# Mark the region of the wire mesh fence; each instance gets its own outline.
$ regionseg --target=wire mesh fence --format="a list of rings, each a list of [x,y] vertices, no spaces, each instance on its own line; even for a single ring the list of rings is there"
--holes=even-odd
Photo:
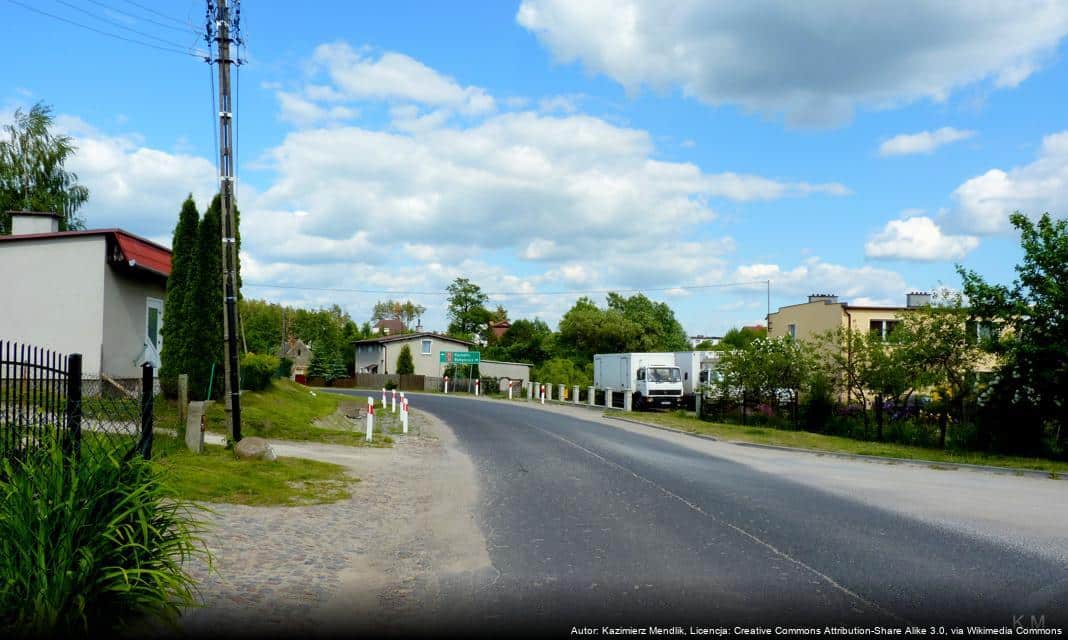
[[[32,451],[59,443],[73,456],[150,456],[153,436],[153,406],[158,387],[151,365],[143,367],[141,380],[126,381],[122,385],[99,380],[83,380],[81,354],[65,355],[39,347],[9,342],[0,342],[0,459],[19,459]]]

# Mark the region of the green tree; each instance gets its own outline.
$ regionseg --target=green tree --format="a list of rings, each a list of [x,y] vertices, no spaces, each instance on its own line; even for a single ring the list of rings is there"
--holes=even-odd
[[[712,350],[716,347],[711,340],[707,340],[707,339],[700,342],[693,347],[693,350],[698,351],[705,351]]]
[[[592,363],[588,366],[580,365],[567,358],[553,358],[532,369],[532,380],[543,381],[547,384],[564,384],[570,387],[574,385],[586,387],[592,384]]]
[[[448,286],[449,298],[448,315],[450,322],[447,332],[450,336],[471,340],[483,330],[490,317],[490,312],[483,306],[489,299],[478,285],[462,277],[458,277]]]
[[[767,336],[767,329],[764,327],[743,327],[741,328],[732,328],[726,332],[719,344],[712,348],[723,350],[742,348],[756,340]]]
[[[689,348],[687,335],[683,327],[677,320],[672,309],[665,303],[653,301],[640,293],[627,298],[615,293],[609,293],[607,297],[608,309],[618,310],[625,318],[636,326],[637,330],[629,339],[627,351],[681,351]]]
[[[50,130],[53,120],[51,107],[38,102],[28,112],[16,108],[13,122],[3,126],[8,138],[0,141],[0,234],[11,233],[9,210],[21,210],[54,212],[60,215],[59,230],[83,229],[84,221],[76,212],[88,201],[89,191],[85,186],[78,184],[77,174],[65,170],[65,162],[77,151],[70,136],[52,134]]]
[[[724,352],[718,362],[719,384],[721,393],[732,396],[739,391],[744,392],[743,402],[757,401],[772,405],[779,404],[781,391],[789,391],[793,401],[797,400],[798,394],[810,381],[814,367],[814,356],[812,348],[807,344],[788,337],[773,338],[759,338],[740,348]]]
[[[489,345],[483,352],[485,359],[524,363],[539,365],[554,356],[554,336],[552,331],[544,321],[537,319],[532,320],[518,319],[512,324],[510,329],[494,344]]]
[[[212,397],[219,398],[223,391],[221,387],[224,367],[221,235],[219,198],[217,197],[205,213],[198,227],[196,257],[191,278],[193,285],[188,298],[190,311],[188,336],[190,359],[188,366],[190,377],[190,397],[197,399],[205,399],[211,381]],[[211,373],[214,364],[215,375],[213,382]]]
[[[654,302],[639,293],[627,299],[615,293],[608,293],[607,307],[602,309],[587,297],[579,298],[571,309],[561,318],[557,340],[557,355],[568,357],[580,363],[591,362],[594,354],[649,351],[680,351],[688,349],[688,341],[685,332],[668,305]]]
[[[414,374],[415,369],[410,348],[406,343],[402,347],[398,356],[396,366],[396,373],[403,375]]]
[[[283,311],[290,312],[281,305],[263,300],[245,298],[240,300],[238,306],[242,324],[243,338],[250,352],[260,354],[271,354],[278,355],[284,338],[282,331],[282,319]]]
[[[168,396],[175,397],[177,390],[177,375],[191,372],[193,361],[193,337],[190,333],[194,316],[197,312],[192,304],[198,238],[199,214],[191,195],[184,202],[173,234],[171,272],[167,280],[162,342],[160,378],[163,390]]]
[[[992,386],[990,399],[1005,417],[1020,415],[1035,416],[1031,424],[1018,418],[999,421],[1008,445],[1014,448],[1035,450],[1040,447],[1042,438],[1049,438],[1062,453],[1068,451],[1068,220],[1054,220],[1047,212],[1036,222],[1016,211],[1009,219],[1020,234],[1023,258],[1015,267],[1016,277],[1012,286],[989,284],[976,272],[957,266],[969,301],[971,320],[992,327],[991,339],[983,346],[1001,357],[1003,362]]]

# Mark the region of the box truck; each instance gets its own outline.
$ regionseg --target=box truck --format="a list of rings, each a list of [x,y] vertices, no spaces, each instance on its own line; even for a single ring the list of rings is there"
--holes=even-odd
[[[683,351],[673,353],[675,363],[680,369],[683,387],[683,404],[687,407],[693,407],[695,392],[703,385],[715,380],[715,369],[721,352],[715,351]]]
[[[682,375],[672,353],[621,353],[619,354],[595,354],[594,359],[594,384],[597,388],[630,393],[632,397],[632,405],[635,410],[658,407],[674,408],[678,406],[683,395]]]

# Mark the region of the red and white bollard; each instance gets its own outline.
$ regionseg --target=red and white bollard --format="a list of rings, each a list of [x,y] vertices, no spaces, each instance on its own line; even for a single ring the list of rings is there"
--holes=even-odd
[[[512,383],[509,379],[507,382],[508,392],[508,400],[512,400],[513,396]]]
[[[545,401],[545,387],[543,383],[541,386],[540,384],[540,391],[539,395],[540,399],[540,403],[544,405]]]
[[[444,376],[444,393],[447,394],[448,392],[448,384],[449,380],[448,376]]]
[[[384,410],[387,405],[387,389],[383,387],[382,390],[382,402],[383,408]]]
[[[475,393],[476,397],[480,395],[480,380],[476,378],[475,383]]]
[[[366,430],[366,441],[371,442],[373,438],[374,412],[374,398],[368,395],[367,421]]]
[[[392,398],[391,413],[396,413],[397,409],[397,390],[393,388],[392,393]]]
[[[401,420],[404,434],[408,434],[408,403],[407,399],[402,397],[401,402]]]

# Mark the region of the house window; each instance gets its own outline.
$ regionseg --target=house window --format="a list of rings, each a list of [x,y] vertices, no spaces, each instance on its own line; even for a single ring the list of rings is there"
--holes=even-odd
[[[797,325],[795,324],[789,324],[788,327],[788,333],[790,337],[796,339]]]
[[[869,324],[869,329],[871,333],[877,336],[883,341],[887,341],[891,336],[899,321],[891,320],[871,320]]]
[[[425,339],[421,341],[421,355],[431,355],[431,349],[432,341],[429,339]]]
[[[161,332],[163,317],[163,301],[156,298],[146,298],[146,332],[144,344],[145,350],[145,360],[157,368],[161,365],[159,355],[161,348],[162,337]]]
[[[991,323],[985,322],[978,322],[970,320],[966,324],[966,335],[969,342],[971,343],[987,341],[993,339],[997,334],[995,327]]]

